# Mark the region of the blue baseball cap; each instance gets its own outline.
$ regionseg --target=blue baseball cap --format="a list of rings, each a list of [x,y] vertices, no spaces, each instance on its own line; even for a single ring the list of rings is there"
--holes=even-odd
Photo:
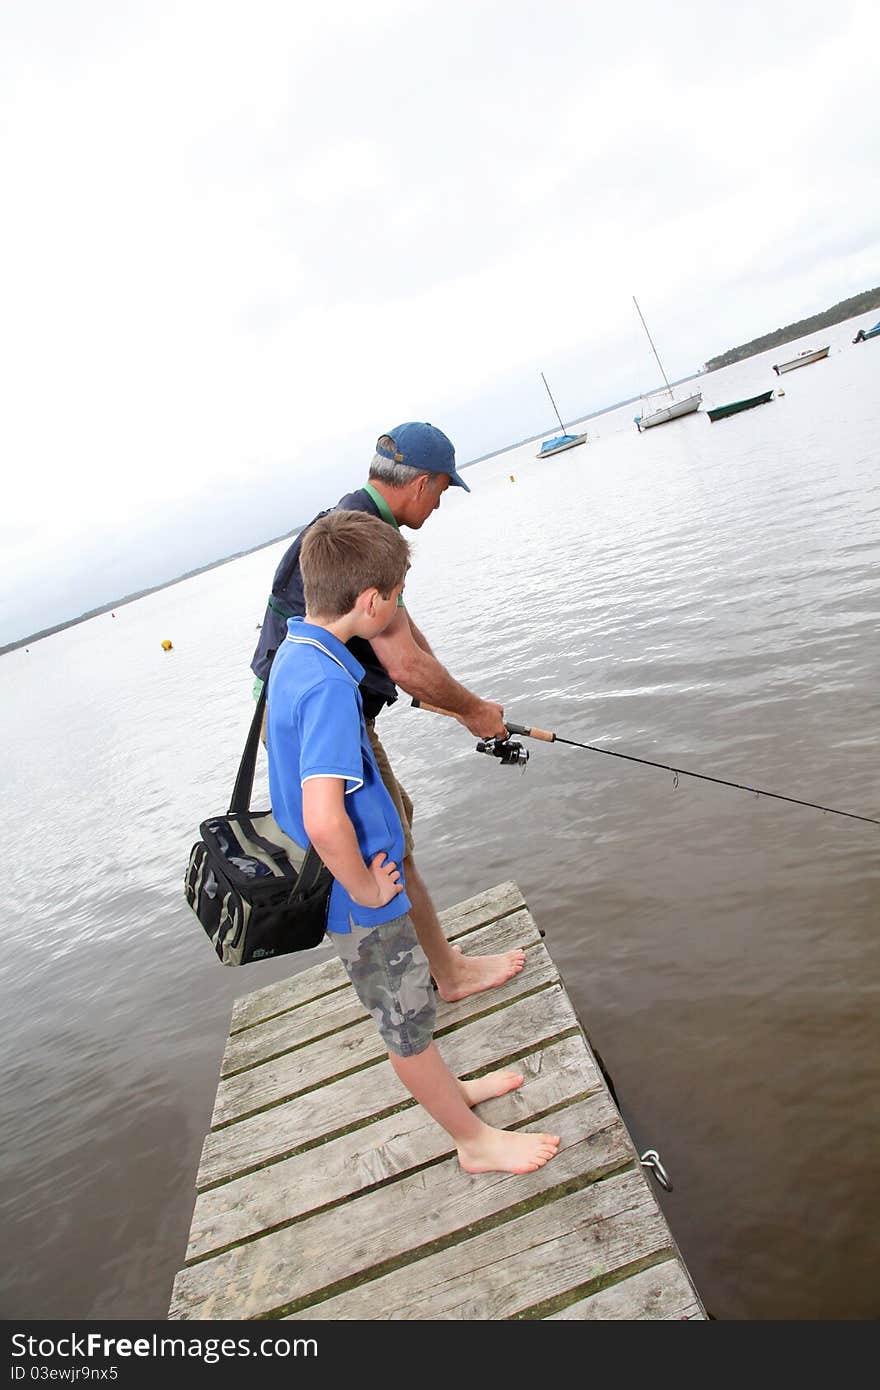
[[[470,492],[470,488],[455,469],[455,452],[452,443],[444,433],[429,423],[409,422],[401,425],[383,435],[376,447],[376,452],[384,457],[425,472],[448,474],[451,484]],[[390,438],[394,448],[381,447],[382,441]]]

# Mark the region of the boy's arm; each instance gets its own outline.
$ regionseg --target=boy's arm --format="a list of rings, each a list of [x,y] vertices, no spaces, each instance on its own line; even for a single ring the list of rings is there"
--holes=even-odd
[[[303,819],[306,832],[325,865],[358,905],[376,909],[391,901],[402,889],[399,870],[384,854],[378,854],[368,866],[363,859],[352,822],[344,806],[344,778],[315,776],[307,778],[302,785]]]
[[[484,738],[508,735],[503,720],[503,707],[495,702],[483,700],[452,677],[443,665],[432,655],[420,633],[422,645],[415,637],[406,610],[399,608],[391,623],[384,631],[369,640],[378,658],[392,680],[414,698],[450,711],[477,737]]]

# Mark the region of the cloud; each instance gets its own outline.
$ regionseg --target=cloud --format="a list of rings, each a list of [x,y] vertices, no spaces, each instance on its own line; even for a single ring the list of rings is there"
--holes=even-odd
[[[684,0],[672,13],[643,2],[626,7],[374,0],[304,8],[283,3],[15,3],[0,13],[0,75],[8,118],[0,135],[0,171],[8,212],[0,226],[2,291],[0,448],[11,469],[6,523],[27,530],[37,517],[49,544],[81,566],[80,536],[124,529],[132,558],[145,549],[154,514],[201,516],[210,497],[218,541],[237,526],[250,535],[274,515],[265,495],[283,494],[285,516],[344,474],[359,445],[405,417],[460,419],[462,459],[542,428],[548,408],[538,372],[550,371],[567,419],[656,381],[656,369],[630,301],[637,294],[672,377],[686,374],[715,352],[877,282],[873,94],[879,18],[867,4],[740,4],[734,24],[727,7]],[[14,588],[29,562],[21,549],[1,563]]]

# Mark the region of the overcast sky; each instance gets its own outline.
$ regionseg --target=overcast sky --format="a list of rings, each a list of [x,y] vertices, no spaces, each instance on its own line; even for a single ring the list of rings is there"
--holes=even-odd
[[[602,4],[559,0],[365,0],[304,6],[288,0],[5,0],[0,9],[0,302],[0,451],[4,471],[0,589],[0,644],[291,529],[363,479],[376,435],[407,419],[430,419],[452,436],[461,462],[556,425],[539,375],[544,370],[566,421],[653,386],[659,377],[631,301],[637,296],[671,379],[696,371],[709,356],[880,283],[876,4],[821,0]]]

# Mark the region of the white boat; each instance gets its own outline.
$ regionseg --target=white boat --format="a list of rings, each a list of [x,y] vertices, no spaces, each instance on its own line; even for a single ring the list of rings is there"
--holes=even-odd
[[[587,439],[588,435],[584,433],[576,436],[566,434],[544,441],[535,457],[539,458],[545,458],[584,443]]]
[[[691,396],[677,401],[673,399],[669,404],[660,407],[647,415],[635,417],[635,422],[640,432],[655,425],[664,423],[699,409],[701,402],[701,392],[697,393]]]
[[[795,358],[783,363],[773,365],[773,371],[778,375],[823,359],[828,356],[831,347],[827,346],[816,350],[804,350]]]
[[[544,385],[563,433],[544,441],[535,457],[541,459],[546,458],[586,442],[588,436],[586,432],[576,435],[567,433],[544,375],[543,370],[541,374]]]
[[[676,400],[662,364],[635,297],[633,301],[666,385],[668,400],[646,413],[633,418],[639,432],[649,428],[697,411],[701,403],[701,392],[694,393],[689,396]]]

